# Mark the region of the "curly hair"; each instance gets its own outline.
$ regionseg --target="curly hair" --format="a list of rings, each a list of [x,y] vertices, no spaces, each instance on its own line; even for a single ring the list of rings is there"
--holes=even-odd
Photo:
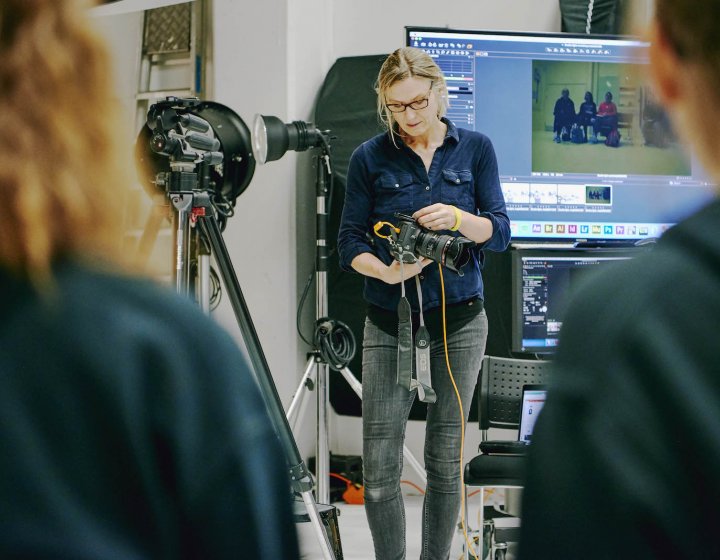
[[[445,115],[449,104],[447,88],[443,73],[432,58],[424,50],[412,47],[404,47],[396,50],[385,59],[379,72],[375,88],[377,93],[377,107],[379,119],[390,132],[394,140],[398,132],[393,114],[387,107],[386,96],[388,89],[398,82],[411,77],[426,78],[430,80],[434,91],[439,100],[438,107],[438,118]]]
[[[94,255],[119,262],[124,194],[132,179],[128,171],[130,159],[126,157],[124,129],[120,122],[121,109],[113,94],[109,56],[103,42],[92,30],[87,14],[89,3],[82,0],[3,0],[0,5],[0,131],[0,190],[5,214],[0,221],[0,266],[36,280],[50,277],[53,261],[68,255],[83,256]]]

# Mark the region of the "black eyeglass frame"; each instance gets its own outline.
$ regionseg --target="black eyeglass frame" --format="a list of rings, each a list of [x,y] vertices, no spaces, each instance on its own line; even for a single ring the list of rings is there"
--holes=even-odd
[[[429,104],[429,98],[434,84],[432,81],[427,95],[424,98],[407,103],[394,103],[390,104],[386,103],[386,107],[390,112],[395,114],[405,112],[408,107],[409,107],[415,111],[421,110],[427,108]],[[403,108],[398,110],[391,107],[396,107],[400,106]]]

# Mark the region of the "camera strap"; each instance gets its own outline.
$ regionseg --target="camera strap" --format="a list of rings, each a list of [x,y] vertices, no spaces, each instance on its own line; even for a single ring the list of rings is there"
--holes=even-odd
[[[401,277],[401,296],[398,305],[398,333],[397,384],[411,391],[412,373],[412,327],[411,306],[405,294],[404,273],[403,263],[401,259],[400,263]]]
[[[411,306],[405,294],[404,271],[404,263],[400,259],[401,279],[401,295],[398,305],[398,345],[397,384],[409,390],[417,388],[419,399],[423,402],[432,403],[436,402],[436,394],[431,385],[430,354],[430,339],[429,332],[424,323],[424,318],[422,310],[422,292],[419,277],[415,277],[420,311],[419,315],[420,325],[416,333],[413,345]],[[413,351],[415,355],[415,378],[413,378]]]
[[[415,336],[415,354],[416,378],[412,383],[417,387],[419,398],[422,402],[432,403],[436,402],[437,398],[435,391],[431,387],[430,352],[430,337],[429,332],[424,323],[424,319],[422,307],[422,292],[419,278],[416,274],[415,278],[419,304],[419,315],[420,325]]]

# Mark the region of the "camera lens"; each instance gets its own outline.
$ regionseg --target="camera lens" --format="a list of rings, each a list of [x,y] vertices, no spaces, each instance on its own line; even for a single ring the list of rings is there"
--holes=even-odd
[[[457,272],[470,261],[470,250],[476,244],[467,238],[459,237],[453,237],[451,241],[446,245],[446,249],[444,257],[444,265]]]
[[[446,235],[444,236],[429,232],[421,232],[418,236],[415,250],[421,255],[431,259],[437,262],[443,262],[443,257],[445,250],[445,245],[451,237]]]
[[[455,237],[448,235],[442,235],[430,232],[422,232],[418,236],[415,248],[418,254],[440,263],[452,270],[458,272],[460,268],[469,262],[470,258],[470,249],[474,244],[471,240],[461,237]]]

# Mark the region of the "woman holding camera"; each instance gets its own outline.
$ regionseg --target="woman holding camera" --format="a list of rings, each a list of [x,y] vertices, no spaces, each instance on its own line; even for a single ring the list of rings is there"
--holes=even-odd
[[[442,72],[429,55],[419,49],[407,47],[396,50],[384,61],[377,79],[378,112],[388,130],[357,147],[351,158],[338,244],[342,268],[365,275],[364,296],[368,304],[363,345],[363,464],[366,510],[378,560],[405,558],[405,517],[400,485],[403,441],[408,417],[417,392],[398,384],[398,305],[405,294],[412,310],[413,331],[417,330],[421,315],[429,332],[431,384],[436,400],[428,404],[425,455],[427,489],[423,510],[422,559],[447,559],[460,508],[461,441],[487,338],[487,319],[483,308],[482,249],[504,251],[509,243],[510,231],[492,143],[485,135],[458,128],[444,116],[447,108],[447,90]],[[400,227],[396,212],[411,215],[427,235],[463,235],[478,244],[460,273],[443,268],[434,260],[418,254],[416,263],[400,264],[392,255],[389,242],[373,234],[374,225],[385,221]],[[451,372],[445,356],[445,335]]]

